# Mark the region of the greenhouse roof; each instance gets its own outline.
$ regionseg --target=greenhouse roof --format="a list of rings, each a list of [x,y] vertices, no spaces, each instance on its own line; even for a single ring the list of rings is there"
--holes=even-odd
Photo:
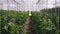
[[[7,10],[9,8],[9,10],[21,10],[21,11],[26,11],[26,10],[33,11],[37,10],[38,11],[45,8],[52,8],[52,7],[55,7],[55,0],[40,0],[40,1],[39,0],[15,0],[16,2],[14,2],[14,0],[8,0],[8,2],[7,2],[7,0],[1,0],[0,2],[3,3],[3,9]],[[60,0],[56,0],[56,4],[57,6],[60,6]],[[9,5],[6,4],[9,3]],[[36,4],[38,2],[38,4]],[[17,4],[18,1],[18,4]],[[39,1],[39,2],[38,1]],[[10,2],[10,3],[9,2]]]

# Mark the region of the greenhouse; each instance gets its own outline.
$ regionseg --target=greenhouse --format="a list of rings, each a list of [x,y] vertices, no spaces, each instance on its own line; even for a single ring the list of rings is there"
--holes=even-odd
[[[60,34],[60,0],[0,0],[0,34]]]

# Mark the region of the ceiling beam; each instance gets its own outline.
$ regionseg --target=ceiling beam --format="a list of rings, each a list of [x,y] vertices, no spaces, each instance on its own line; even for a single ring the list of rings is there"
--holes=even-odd
[[[37,4],[42,0],[39,0],[35,3]]]
[[[13,1],[20,5],[20,3],[19,3],[15,0],[11,0]]]

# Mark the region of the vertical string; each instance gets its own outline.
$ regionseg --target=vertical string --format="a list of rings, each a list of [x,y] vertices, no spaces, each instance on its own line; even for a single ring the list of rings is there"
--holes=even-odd
[[[48,0],[45,0],[45,4],[46,4],[45,9],[46,11],[48,7]],[[45,18],[47,19],[48,19],[47,15],[47,10],[46,12]],[[47,17],[47,18],[46,18],[46,17]]]
[[[58,10],[58,30],[59,28],[59,6],[57,10]]]
[[[56,15],[56,0],[55,1],[55,17]],[[57,25],[56,28],[58,27]],[[57,19],[57,18],[56,17],[56,19]],[[56,22],[57,24],[57,21]]]
[[[58,0],[55,0],[55,14],[56,16],[57,21],[56,19],[57,27],[56,25],[58,31],[59,29],[59,24],[58,20],[59,20],[57,17],[58,17],[57,12],[58,12],[57,9],[57,3],[56,5],[57,1]]]
[[[43,7],[43,1],[41,0],[41,11]]]
[[[18,8],[20,12],[20,3],[18,3]]]
[[[46,10],[47,8],[47,0],[46,1]]]
[[[31,11],[29,11],[29,16],[31,16]]]
[[[57,7],[57,11],[58,19],[58,31],[59,29],[59,24],[60,26],[59,21],[59,7]],[[57,2],[56,4],[58,4]]]
[[[9,11],[8,5],[9,6],[8,0],[7,1],[7,11]],[[6,17],[8,16],[5,11]],[[4,7],[4,9],[5,9],[5,8]],[[7,22],[8,22],[8,21],[7,20]]]
[[[19,12],[20,10],[20,3],[19,5]]]
[[[14,10],[14,6],[13,8],[14,2],[12,0],[12,10]]]
[[[7,0],[7,9],[9,12],[9,6],[10,4],[9,0]]]
[[[31,6],[30,2],[31,4],[31,0],[28,1],[30,1],[29,6],[30,4],[29,8],[30,6],[29,15],[30,17],[31,15],[31,10],[32,10]]]
[[[46,5],[45,9],[47,10],[48,6],[48,0],[46,0]],[[46,12],[47,14],[47,11]]]
[[[60,26],[59,21],[59,8],[57,9],[58,11],[58,30],[59,28],[59,24]]]
[[[43,8],[43,0],[41,0],[41,11]]]
[[[0,34],[1,32],[1,19],[0,21]],[[1,15],[1,10],[0,11],[0,17]],[[0,9],[2,9],[1,7],[0,5]]]

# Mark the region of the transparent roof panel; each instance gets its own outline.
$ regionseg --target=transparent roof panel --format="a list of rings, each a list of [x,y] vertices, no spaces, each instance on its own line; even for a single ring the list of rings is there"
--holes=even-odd
[[[12,7],[13,10],[15,6],[16,8],[19,8],[19,9],[16,10],[22,10],[25,11],[25,10],[36,11],[36,10],[38,11],[45,8],[52,8],[55,7],[55,5],[60,6],[60,0],[56,0],[56,3],[55,0],[1,0],[0,3],[2,3],[3,4],[3,9],[8,8],[10,9]],[[7,7],[7,6],[9,6]],[[38,2],[38,3],[37,2]],[[37,3],[37,4],[36,4]],[[7,5],[7,6],[6,5]],[[6,6],[6,7],[5,6]],[[5,8],[4,8],[5,7]],[[19,8],[20,7],[20,8]]]

